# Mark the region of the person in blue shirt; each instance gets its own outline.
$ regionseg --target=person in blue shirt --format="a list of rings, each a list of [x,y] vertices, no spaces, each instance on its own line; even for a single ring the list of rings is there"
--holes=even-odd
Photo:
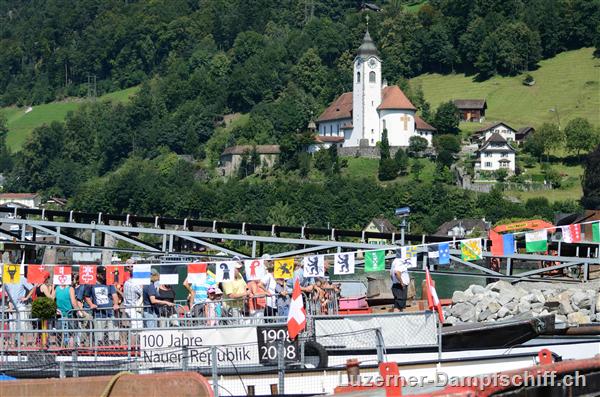
[[[118,297],[115,287],[113,285],[109,286],[105,284],[106,278],[106,271],[104,267],[98,267],[97,272],[97,283],[94,285],[87,285],[84,292],[85,300],[94,314],[94,329],[109,329],[114,327],[113,321],[111,320],[114,316],[114,311],[119,310]],[[107,335],[103,332],[97,332],[95,336],[96,342],[107,342]]]
[[[144,328],[156,328],[158,325],[158,315],[160,306],[174,306],[174,303],[159,299],[156,283],[160,278],[160,274],[156,269],[152,269],[151,274],[151,283],[148,285],[144,285],[143,290],[143,307]]]

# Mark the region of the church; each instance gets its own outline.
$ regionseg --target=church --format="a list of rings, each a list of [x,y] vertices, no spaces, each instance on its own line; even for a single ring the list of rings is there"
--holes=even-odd
[[[407,147],[411,136],[420,136],[426,139],[431,147],[433,134],[437,131],[416,114],[416,108],[397,85],[387,86],[386,81],[382,82],[381,67],[382,63],[377,49],[367,29],[362,43],[358,50],[354,63],[353,74],[353,91],[344,93],[332,102],[316,120],[317,133],[316,141],[327,145],[336,143],[341,147],[374,147],[381,139],[383,130],[387,129],[390,146]]]

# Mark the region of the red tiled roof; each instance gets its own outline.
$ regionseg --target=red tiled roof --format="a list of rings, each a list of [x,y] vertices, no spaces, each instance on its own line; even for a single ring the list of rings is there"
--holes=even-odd
[[[353,103],[352,92],[346,92],[341,95],[327,108],[325,110],[317,120],[317,122],[349,118],[352,118],[352,111]]]
[[[414,106],[398,86],[394,85],[383,88],[382,93],[382,101],[378,108],[376,109],[380,110],[394,109],[411,110],[417,110]]]
[[[415,125],[417,130],[434,131],[437,129],[426,122],[417,115],[415,115]]]
[[[344,142],[345,138],[342,136],[324,136],[318,135],[314,138],[316,143],[339,143]]]
[[[2,200],[23,199],[33,199],[39,196],[38,195],[37,193],[0,193],[0,199]]]

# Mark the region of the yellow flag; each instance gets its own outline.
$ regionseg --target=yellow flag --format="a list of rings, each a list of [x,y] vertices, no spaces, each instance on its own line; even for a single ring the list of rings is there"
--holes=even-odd
[[[274,278],[290,279],[293,277],[294,259],[292,258],[287,258],[274,261]]]
[[[2,279],[4,284],[18,284],[20,281],[20,264],[3,264],[3,275]]]

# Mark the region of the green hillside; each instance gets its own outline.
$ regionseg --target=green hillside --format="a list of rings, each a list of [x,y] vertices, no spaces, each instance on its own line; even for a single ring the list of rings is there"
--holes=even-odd
[[[441,103],[453,99],[486,98],[488,107],[486,116],[488,121],[504,121],[516,128],[526,125],[538,126],[544,122],[557,122],[558,118],[563,127],[571,118],[584,117],[595,125],[600,125],[600,60],[593,57],[593,48],[584,48],[579,50],[564,52],[551,59],[540,61],[538,70],[529,72],[534,78],[536,82],[534,86],[522,85],[523,75],[512,77],[501,77],[497,76],[482,82],[474,82],[474,76],[466,76],[462,74],[443,75],[435,74],[425,74],[412,79],[411,83],[421,85],[427,101],[435,108]],[[553,112],[549,109],[558,109],[558,112]]]
[[[4,108],[0,110],[4,113],[8,120],[9,133],[7,137],[7,143],[11,150],[16,151],[22,146],[26,139],[36,127],[56,121],[60,121],[64,120],[68,112],[75,110],[85,101],[79,98],[63,101],[50,103],[33,107],[31,111],[26,113],[26,108],[18,108],[14,107]],[[126,102],[138,90],[138,86],[110,93],[100,97],[99,100],[110,100],[116,102]]]

